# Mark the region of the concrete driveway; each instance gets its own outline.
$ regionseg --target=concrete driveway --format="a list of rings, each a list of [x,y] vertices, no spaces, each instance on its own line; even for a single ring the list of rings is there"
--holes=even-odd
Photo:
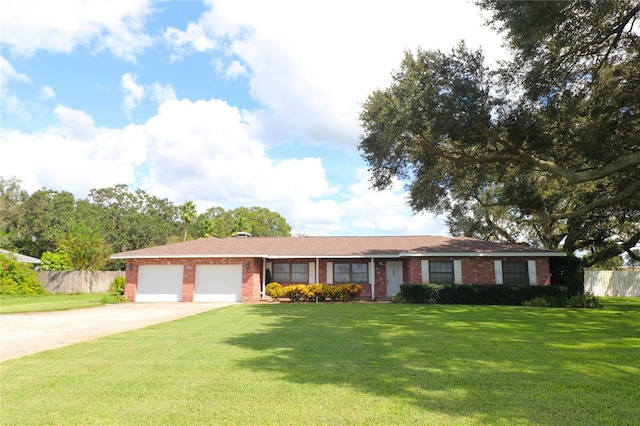
[[[169,321],[230,305],[235,303],[215,303],[129,303],[74,310],[50,312],[0,315],[0,362],[105,336]]]

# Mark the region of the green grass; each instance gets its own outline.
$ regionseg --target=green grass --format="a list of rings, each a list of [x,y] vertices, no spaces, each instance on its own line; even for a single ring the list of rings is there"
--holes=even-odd
[[[36,312],[66,310],[102,306],[99,300],[108,293],[93,293],[91,294],[63,294],[43,295],[23,297],[19,296],[8,296],[4,295],[0,296],[0,314]]]
[[[606,301],[616,309],[590,310],[488,306],[365,304],[278,304],[236,305],[171,322],[5,362],[1,366],[2,424],[160,424],[251,424],[324,425],[328,424],[541,425],[640,425],[640,299]]]

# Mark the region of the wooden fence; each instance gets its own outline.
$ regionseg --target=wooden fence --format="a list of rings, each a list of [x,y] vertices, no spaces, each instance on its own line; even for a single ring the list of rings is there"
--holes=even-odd
[[[50,293],[62,293],[66,294],[79,293],[94,293],[107,292],[114,278],[120,276],[125,276],[125,272],[119,271],[40,271],[37,278]]]
[[[609,296],[613,297],[630,296],[640,297],[640,271],[585,271],[584,290],[597,296]]]

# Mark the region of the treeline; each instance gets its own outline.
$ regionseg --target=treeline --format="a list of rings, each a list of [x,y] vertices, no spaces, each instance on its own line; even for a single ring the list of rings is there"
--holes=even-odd
[[[290,236],[291,228],[284,217],[263,207],[243,207],[229,210],[214,206],[198,216],[195,204],[190,201],[178,206],[165,198],[159,198],[139,189],[132,192],[124,183],[103,189],[92,189],[86,199],[76,199],[72,193],[65,191],[56,191],[43,188],[30,194],[22,188],[21,181],[15,178],[7,179],[0,177],[0,248],[11,250],[42,259],[44,269],[100,269],[115,270],[123,268],[121,262],[108,261],[109,254],[204,237],[227,237],[239,232],[249,232],[255,236]]]

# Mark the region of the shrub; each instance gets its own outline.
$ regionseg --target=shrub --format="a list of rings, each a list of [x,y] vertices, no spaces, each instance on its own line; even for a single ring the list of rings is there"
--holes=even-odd
[[[406,283],[400,285],[400,293],[407,303],[438,303],[438,295],[439,291],[443,286],[435,284],[430,285]]]
[[[54,253],[47,251],[42,254],[41,259],[41,263],[39,269],[43,271],[68,271],[72,270],[71,263],[69,256],[65,253]]]
[[[113,293],[105,295],[100,299],[100,303],[109,304],[114,304],[125,303],[128,301],[124,295],[120,295]]]
[[[356,300],[357,299],[361,296],[362,292],[362,286],[357,284],[345,284],[344,287],[344,291],[346,295],[346,299],[352,301]]]
[[[283,296],[284,293],[282,285],[276,282],[270,282],[266,287],[265,291],[267,296],[271,297],[275,300]]]
[[[533,307],[549,307],[549,302],[543,297],[535,297],[537,298],[531,300],[525,301],[521,304],[524,306]]]
[[[342,285],[330,286],[331,290],[329,292],[331,300],[336,301],[354,301],[361,295],[362,291],[362,286],[355,284],[340,284]]]
[[[583,295],[579,294],[576,294],[567,299],[565,306],[569,308],[595,308],[600,309],[604,307],[598,298],[594,294],[588,293]]]
[[[336,301],[337,299],[337,294],[339,293],[339,289],[337,285],[326,285],[324,289],[324,294],[327,298],[333,300],[331,301]]]
[[[301,284],[294,284],[283,287],[284,296],[289,298],[293,302],[301,302],[308,301],[313,295],[309,289],[307,285]]]
[[[587,294],[583,295],[575,294],[569,297],[553,296],[536,297],[535,299],[523,302],[523,306],[537,306],[556,307],[579,308],[603,308],[603,305],[597,297],[592,294]]]
[[[520,305],[524,302],[539,297],[549,298],[548,301],[555,297],[566,298],[567,288],[558,286],[523,286],[467,285],[411,284],[401,284],[401,293],[406,301],[410,303],[468,304],[485,305]]]
[[[294,302],[303,302],[310,301],[323,302],[330,298],[333,301],[352,301],[357,299],[362,294],[362,286],[355,284],[327,285],[319,283],[306,285],[307,284],[295,284],[283,286],[275,282],[267,285],[265,291],[267,295],[275,299],[282,297],[288,298]]]
[[[15,295],[42,295],[48,293],[39,281],[36,272],[31,269],[28,265],[18,262],[14,256],[0,254],[0,294]]]
[[[399,293],[396,293],[392,296],[391,301],[393,303],[407,303],[407,302],[402,294],[403,293],[397,292]]]
[[[125,277],[120,276],[113,279],[110,286],[110,294],[104,295],[100,300],[101,303],[110,304],[126,303],[128,300],[125,295],[125,286],[126,282]]]
[[[125,277],[121,276],[116,277],[112,280],[109,291],[114,294],[117,295],[124,295],[126,282]]]
[[[311,297],[313,301],[320,302],[324,302],[327,298],[326,290],[325,290],[327,286],[323,284],[317,283],[319,284],[310,284],[309,283],[308,288],[312,295]]]

